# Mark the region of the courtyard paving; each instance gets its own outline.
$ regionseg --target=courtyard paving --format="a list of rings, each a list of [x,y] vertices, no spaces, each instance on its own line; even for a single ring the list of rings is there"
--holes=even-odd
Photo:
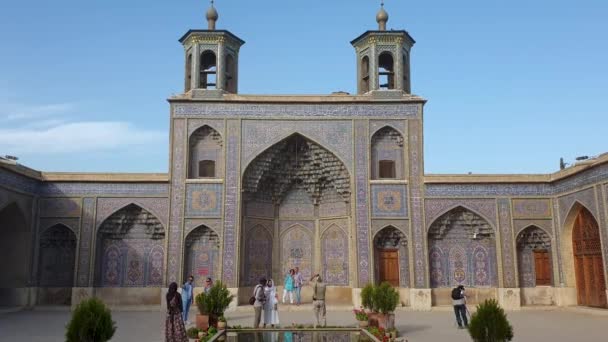
[[[514,328],[515,334],[514,341],[564,341],[591,342],[608,341],[607,332],[608,316],[605,311],[561,309],[549,310],[523,310],[519,312],[509,312],[508,316]],[[38,308],[34,310],[0,313],[0,341],[64,341],[64,328],[71,314],[65,309],[50,309]],[[447,308],[439,308],[429,312],[397,311],[396,322],[399,329],[409,342],[447,341],[452,342],[471,341],[466,331],[456,329],[452,312]],[[117,323],[117,331],[112,341],[163,341],[161,330],[162,314],[158,312],[142,311],[115,311],[112,316]],[[302,324],[313,324],[312,311],[308,306],[286,308],[280,311],[281,325]],[[226,314],[230,325],[251,326],[253,319],[252,308],[242,307],[235,311]],[[328,325],[355,325],[352,312],[342,309],[328,311]]]

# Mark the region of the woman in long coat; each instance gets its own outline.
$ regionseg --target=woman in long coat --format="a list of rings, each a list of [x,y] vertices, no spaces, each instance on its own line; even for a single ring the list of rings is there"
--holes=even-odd
[[[170,284],[166,297],[167,305],[167,313],[165,325],[165,342],[188,342],[188,340],[182,316],[183,307],[182,306],[182,300],[181,296],[177,291],[178,285],[174,282]]]
[[[265,295],[267,300],[264,304],[264,327],[269,324],[273,327],[279,324],[278,307],[278,296],[276,291],[276,287],[272,279],[269,279],[265,288],[264,289]]]
[[[290,269],[284,280],[284,287],[282,299],[282,302],[285,303],[287,296],[289,296],[290,304],[293,304],[294,278],[293,280],[294,270]]]

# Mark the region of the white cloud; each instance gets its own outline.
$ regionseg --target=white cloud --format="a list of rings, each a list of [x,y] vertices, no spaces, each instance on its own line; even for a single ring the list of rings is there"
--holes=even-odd
[[[0,128],[0,154],[9,154],[13,155],[26,154],[58,154],[80,152],[123,150],[132,147],[140,147],[162,143],[167,139],[165,133],[160,131],[140,129],[126,122],[84,122],[62,123],[48,127],[37,128],[29,126],[18,128]]]
[[[41,105],[33,105],[13,104],[9,103],[0,105],[0,122],[10,122],[47,117],[62,115],[71,112],[76,106],[72,103],[45,104]]]

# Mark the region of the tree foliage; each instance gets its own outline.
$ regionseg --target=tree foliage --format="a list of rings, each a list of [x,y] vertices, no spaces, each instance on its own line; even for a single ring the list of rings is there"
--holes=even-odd
[[[72,313],[72,317],[66,328],[66,342],[105,342],[110,340],[113,336],[116,330],[115,322],[112,319],[111,312],[102,301],[96,298],[91,298],[80,303]]]
[[[476,342],[500,342],[511,341],[513,338],[513,329],[508,320],[504,311],[495,299],[489,299],[478,305],[477,310],[472,316],[468,329],[471,338]]]

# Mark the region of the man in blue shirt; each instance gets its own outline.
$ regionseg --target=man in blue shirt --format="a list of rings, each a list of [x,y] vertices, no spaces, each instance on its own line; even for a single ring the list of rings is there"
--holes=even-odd
[[[183,310],[182,314],[184,323],[188,325],[188,316],[190,307],[194,299],[193,294],[194,284],[193,286],[194,277],[191,275],[182,287],[182,296]]]

